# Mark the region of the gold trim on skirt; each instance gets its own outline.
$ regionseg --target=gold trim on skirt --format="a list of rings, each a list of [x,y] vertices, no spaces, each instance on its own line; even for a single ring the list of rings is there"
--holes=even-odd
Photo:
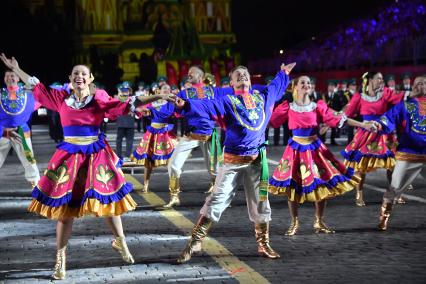
[[[107,204],[102,204],[99,200],[92,198],[88,198],[85,202],[82,207],[69,207],[67,203],[58,207],[51,207],[43,204],[34,198],[28,208],[28,211],[42,216],[53,220],[68,218],[78,218],[82,217],[86,215],[93,215],[97,217],[104,217],[119,216],[128,211],[134,210],[137,205],[136,203],[130,195],[131,194],[126,194],[120,201]]]

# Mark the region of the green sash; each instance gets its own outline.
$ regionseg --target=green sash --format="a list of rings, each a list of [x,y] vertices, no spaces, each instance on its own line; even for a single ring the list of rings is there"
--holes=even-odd
[[[266,148],[264,145],[263,147],[259,149],[261,161],[261,172],[259,190],[259,200],[262,201],[267,201],[268,199],[268,187],[269,171],[267,157],[266,152]]]
[[[22,128],[23,127],[18,127],[17,131],[20,136],[22,140],[22,143],[26,159],[32,164],[33,164],[37,161],[35,159],[32,151],[28,145],[25,138],[24,132]]]
[[[215,159],[216,153],[217,151],[217,161],[219,165],[222,165],[223,161],[223,157],[222,148],[220,142],[220,136],[217,132],[217,128],[214,128],[212,133],[211,140],[210,159],[210,169],[212,173],[216,171]]]

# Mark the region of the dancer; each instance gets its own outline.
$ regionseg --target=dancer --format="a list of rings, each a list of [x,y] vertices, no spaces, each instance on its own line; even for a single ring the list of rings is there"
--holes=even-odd
[[[315,221],[313,226],[316,233],[334,233],[334,231],[326,226],[323,221],[324,212],[327,199],[344,193],[353,189],[359,181],[352,168],[346,168],[327,148],[317,135],[319,125],[321,121],[331,127],[342,127],[345,121],[350,125],[361,127],[371,130],[375,127],[372,123],[363,123],[350,119],[328,107],[324,101],[320,100],[316,103],[310,100],[311,86],[309,77],[302,76],[294,80],[293,91],[293,103],[285,101],[274,110],[270,123],[274,127],[280,126],[284,122],[288,120],[289,128],[293,132],[293,137],[289,139],[288,145],[285,149],[279,165],[269,180],[269,192],[276,195],[287,195],[289,209],[292,220],[286,235],[295,235],[299,228],[298,204],[306,201],[315,202]]]
[[[27,123],[35,109],[35,101],[33,95],[23,87],[18,85],[20,80],[17,74],[11,70],[7,70],[4,75],[4,81],[7,87],[1,89],[0,106],[0,168],[1,168],[12,146],[24,168],[24,175],[26,180],[34,187],[40,178],[39,172],[33,152],[31,140],[31,132]]]
[[[251,221],[255,223],[255,232],[259,255],[271,258],[278,258],[279,254],[272,249],[269,244],[269,224],[271,212],[266,189],[268,174],[268,169],[266,156],[264,132],[270,117],[275,102],[281,98],[289,82],[288,75],[296,63],[287,65],[282,64],[281,70],[272,82],[262,92],[252,91],[251,86],[250,75],[246,67],[242,66],[235,67],[230,73],[232,89],[228,88],[227,93],[216,100],[206,101],[189,101],[178,100],[178,105],[184,108],[190,126],[209,119],[216,119],[222,128],[226,128],[226,135],[224,143],[224,163],[219,166],[213,192],[208,196],[204,205],[200,211],[200,216],[192,232],[191,238],[186,247],[177,261],[181,263],[189,261],[194,251],[199,251],[203,240],[206,236],[213,222],[218,222],[224,210],[228,207],[236,193],[237,188],[240,183],[244,184],[249,217]]]
[[[128,263],[134,263],[134,259],[129,250],[126,243],[120,216],[127,211],[135,209],[136,205],[129,193],[132,189],[132,184],[126,183],[123,173],[117,164],[119,160],[105,139],[105,135],[99,132],[99,127],[104,117],[116,118],[129,110],[130,106],[129,101],[123,102],[110,98],[105,91],[95,89],[92,84],[93,78],[88,67],[84,65],[75,65],[69,77],[73,89],[67,90],[46,89],[42,83],[35,77],[31,77],[20,68],[16,59],[7,57],[2,53],[1,58],[5,65],[18,75],[27,85],[34,86],[33,92],[36,99],[45,107],[60,113],[65,139],[59,144],[49,163],[45,174],[34,188],[32,193],[33,199],[29,207],[29,211],[50,219],[57,219],[57,259],[52,278],[57,279],[64,279],[66,275],[66,251],[68,240],[71,234],[74,218],[89,215],[104,217],[115,237],[111,246],[120,253],[124,261]],[[160,97],[147,98],[146,102]]]
[[[182,173],[182,169],[185,162],[196,147],[200,146],[203,153],[205,165],[211,177],[210,187],[213,186],[216,174],[216,164],[213,158],[212,162],[210,155],[211,140],[212,130],[215,126],[215,122],[204,118],[198,118],[206,121],[195,123],[190,129],[186,131],[186,135],[179,139],[178,143],[168,163],[170,201],[162,207],[165,208],[171,208],[180,204],[179,194],[181,190],[180,185],[180,177]],[[222,89],[207,85],[203,82],[205,73],[202,67],[198,66],[191,66],[188,72],[188,81],[192,87],[186,87],[183,91],[179,92],[177,96],[185,101],[190,100],[217,100]],[[199,128],[202,123],[206,128]],[[213,139],[214,144],[217,139]]]
[[[390,185],[384,194],[380,214],[380,220],[378,228],[383,231],[387,230],[389,220],[392,210],[393,205],[419,174],[426,178],[426,127],[424,122],[426,121],[426,76],[415,77],[413,85],[413,91],[407,99],[401,102],[386,112],[379,120],[383,129],[383,133],[392,133],[397,130],[398,138],[398,144],[395,155],[396,163],[392,176],[392,180]]]
[[[351,143],[341,153],[345,159],[344,163],[346,167],[354,168],[356,172],[360,174],[361,180],[356,190],[356,206],[365,206],[363,195],[363,185],[366,173],[382,168],[387,169],[387,177],[390,184],[392,174],[392,170],[395,164],[394,154],[397,141],[394,133],[371,132],[361,128],[358,128]],[[354,94],[344,112],[347,117],[354,117],[358,115],[362,116],[364,121],[378,120],[379,117],[386,112],[390,105],[395,105],[404,98],[404,92],[396,92],[384,86],[383,76],[379,71],[366,72],[362,77],[362,94],[358,93]]]
[[[138,109],[138,116],[150,118],[152,123],[148,127],[140,143],[130,159],[138,165],[145,165],[144,178],[144,183],[143,192],[148,192],[150,178],[153,168],[166,165],[168,162],[174,150],[176,143],[176,138],[172,132],[173,124],[168,124],[168,117],[173,116],[173,105],[166,102],[166,100],[159,100],[152,103],[150,107]],[[163,84],[160,89],[160,95],[166,96],[172,93],[169,84]],[[157,115],[159,111],[162,115]]]

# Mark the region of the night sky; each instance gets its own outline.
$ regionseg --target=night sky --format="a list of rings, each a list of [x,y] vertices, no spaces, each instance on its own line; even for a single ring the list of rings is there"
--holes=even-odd
[[[233,29],[237,38],[236,50],[241,53],[244,64],[251,59],[266,57],[271,57],[280,49],[288,49],[314,36],[319,37],[324,36],[335,30],[338,26],[372,14],[381,6],[393,1],[375,0],[306,1],[268,0],[257,1],[241,0],[232,0],[231,7]],[[53,65],[45,77],[50,77],[54,74],[61,73],[69,69],[72,44],[66,38],[66,26],[58,30],[52,30],[52,18],[47,15],[42,22],[31,19],[30,15],[20,7],[19,1],[13,0],[2,0],[0,4],[3,13],[0,19],[0,30],[2,37],[0,48],[0,52],[4,52],[8,55],[14,55],[26,64],[27,70],[33,72],[40,70],[40,66],[48,66]],[[62,61],[55,60],[62,57]]]
[[[271,57],[281,49],[290,48],[299,44],[306,40],[310,40],[314,36],[317,38],[326,35],[335,31],[338,26],[349,24],[354,20],[367,17],[376,13],[379,8],[395,1],[375,0],[344,0],[336,1],[332,0],[296,1],[280,0],[276,1],[268,0],[257,1],[239,0],[232,0],[232,13],[233,29],[237,37],[237,48],[241,53],[244,59],[248,60],[263,57]]]

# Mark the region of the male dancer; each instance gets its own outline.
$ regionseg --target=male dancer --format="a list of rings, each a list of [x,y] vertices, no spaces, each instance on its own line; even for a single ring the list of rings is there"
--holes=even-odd
[[[415,78],[413,86],[413,91],[410,97],[396,105],[384,114],[379,121],[385,133],[390,133],[396,130],[398,137],[398,144],[395,156],[396,162],[392,175],[392,180],[390,185],[384,194],[381,208],[380,217],[379,229],[385,231],[388,227],[388,223],[394,202],[396,203],[402,194],[419,174],[426,178],[426,101],[426,75]]]
[[[25,174],[25,179],[34,187],[40,179],[39,171],[33,153],[30,135],[30,129],[27,123],[30,119],[31,115],[35,109],[35,101],[33,95],[23,87],[18,85],[20,80],[17,74],[10,70],[6,70],[4,77],[4,81],[7,87],[1,89],[0,106],[0,168],[1,168],[8,154],[11,147],[14,149],[18,157],[24,168]]]
[[[296,63],[286,65],[282,64],[281,70],[272,82],[260,92],[251,90],[250,75],[246,67],[242,66],[235,67],[230,74],[232,89],[224,89],[226,93],[216,100],[206,101],[185,101],[178,99],[177,105],[183,108],[190,126],[199,124],[210,119],[215,119],[222,128],[226,128],[226,135],[224,143],[224,163],[218,169],[218,173],[212,194],[208,196],[204,205],[201,210],[199,219],[192,231],[191,238],[178,260],[179,264],[188,261],[191,257],[193,252],[201,250],[201,243],[206,236],[213,222],[218,222],[223,212],[229,205],[235,195],[239,183],[243,182],[245,191],[250,221],[255,222],[255,232],[259,255],[271,258],[276,258],[280,256],[269,246],[269,224],[271,212],[270,205],[267,197],[268,167],[266,156],[264,132],[270,118],[274,104],[281,98],[289,82],[288,75]]]

